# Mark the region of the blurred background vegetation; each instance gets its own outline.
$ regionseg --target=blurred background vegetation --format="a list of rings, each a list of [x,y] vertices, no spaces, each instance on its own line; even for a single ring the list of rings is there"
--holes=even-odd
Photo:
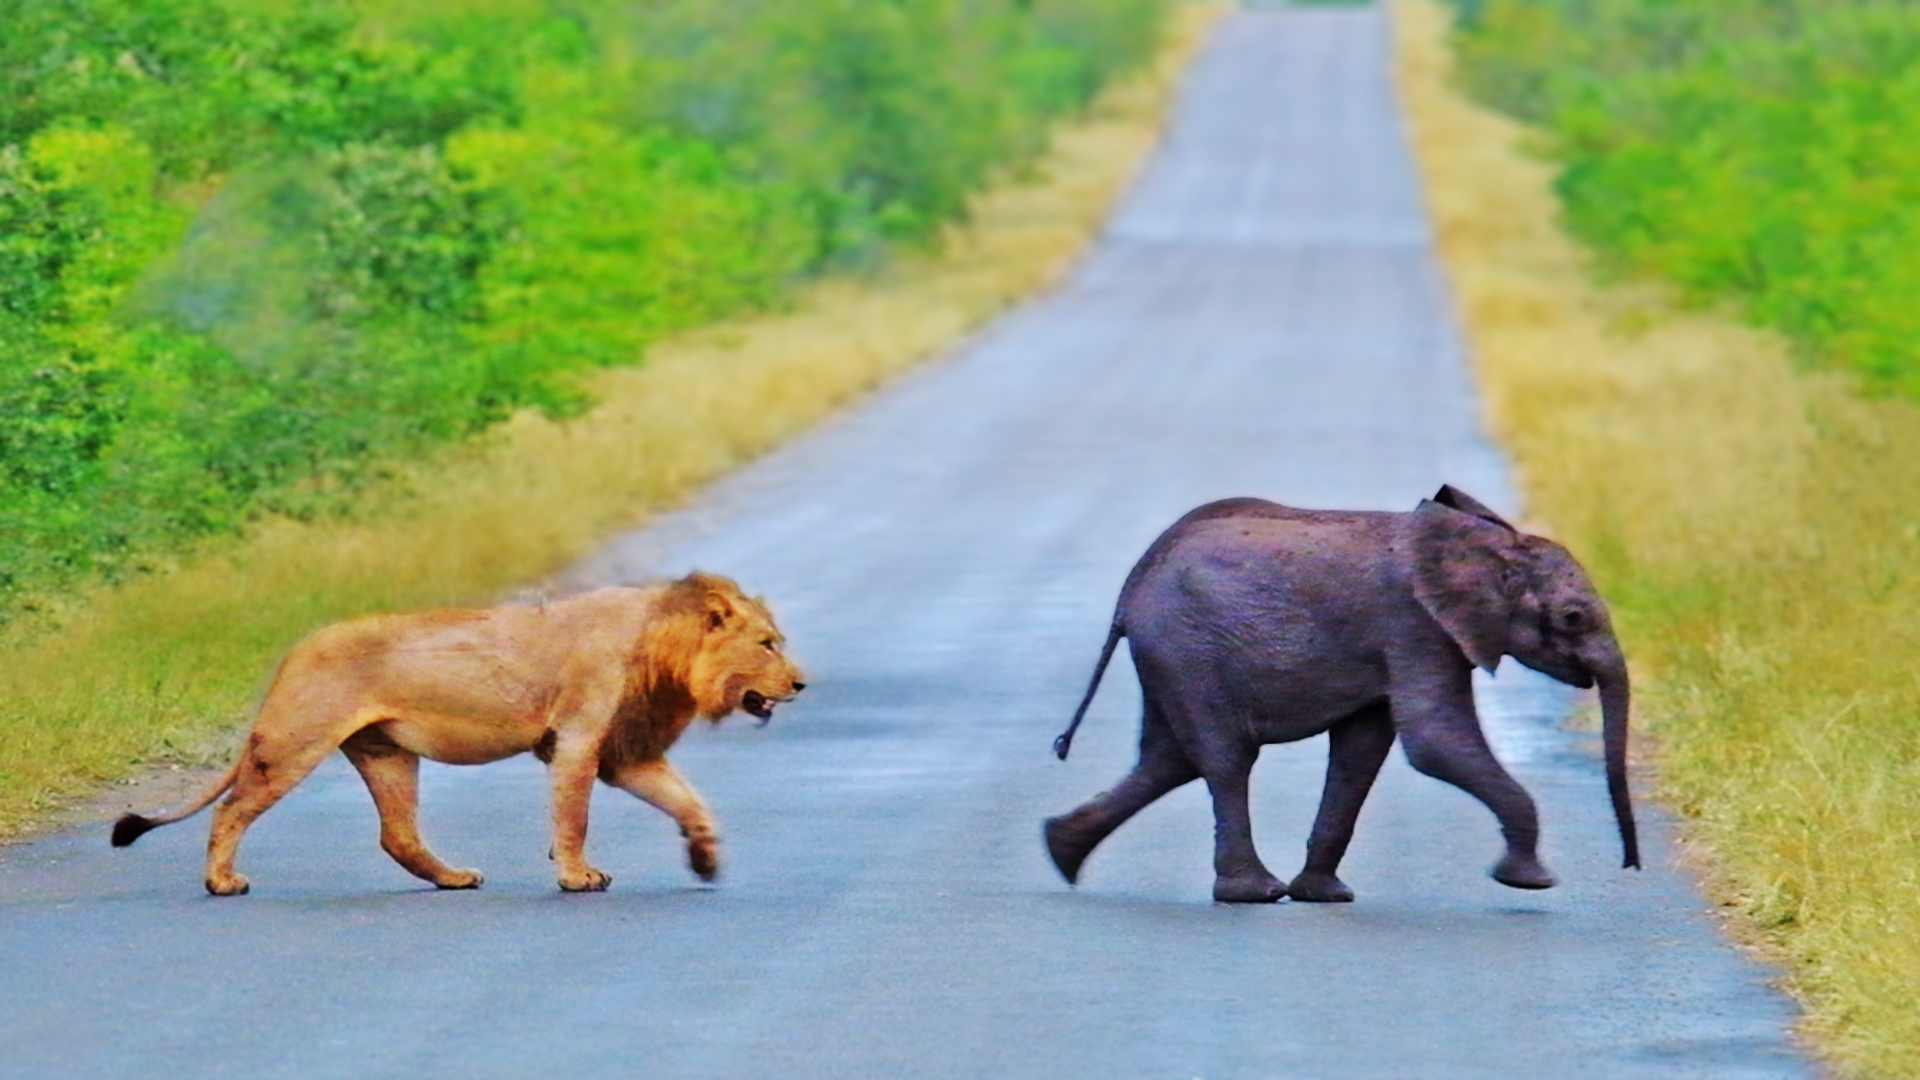
[[[1678,284],[1693,300],[1729,302],[1754,324],[1784,333],[1806,358],[1862,372],[1870,388],[1920,398],[1920,157],[1920,8],[1903,0],[1457,0],[1462,15],[1456,40],[1467,88],[1483,100],[1537,127],[1540,147],[1561,168],[1557,185],[1568,227],[1615,272],[1651,275]]]
[[[575,375],[595,366],[635,362],[659,334],[778,304],[796,282],[826,270],[875,265],[890,248],[934,243],[985,181],[1038,153],[1051,121],[1082,106],[1109,76],[1150,56],[1166,0],[402,0],[376,5],[337,0],[0,0],[0,345],[0,622],[81,581],[118,579],[265,513],[304,517],[336,511],[387,461],[484,429],[527,406],[564,416],[587,404]]]

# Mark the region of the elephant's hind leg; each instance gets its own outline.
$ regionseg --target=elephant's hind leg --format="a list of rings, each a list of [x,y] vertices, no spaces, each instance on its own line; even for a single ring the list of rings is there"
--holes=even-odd
[[[1229,760],[1205,774],[1213,802],[1216,834],[1214,899],[1218,902],[1237,903],[1272,903],[1287,896],[1288,887],[1271,873],[1258,856],[1251,833],[1249,797],[1249,778],[1255,754],[1247,753],[1244,760]]]
[[[1260,747],[1241,734],[1246,726],[1203,716],[1172,717],[1173,728],[1191,736],[1185,748],[1209,787],[1215,816],[1214,899],[1222,903],[1272,903],[1287,896],[1287,885],[1273,875],[1258,856],[1251,829],[1249,784],[1250,772],[1257,759]]]
[[[1389,707],[1384,701],[1366,708],[1331,727],[1327,776],[1323,796],[1307,845],[1306,865],[1288,886],[1288,896],[1295,901],[1320,902],[1349,902],[1355,894],[1335,874],[1347,848],[1362,806],[1395,740]]]
[[[417,827],[418,783],[418,756],[392,742],[377,726],[362,728],[342,744],[341,749],[366,783],[380,817],[382,849],[410,873],[443,889],[478,888],[484,877],[476,870],[451,868],[436,857],[420,837]]]
[[[1149,706],[1143,722],[1139,763],[1119,784],[1068,814],[1046,820],[1043,833],[1051,859],[1068,883],[1075,883],[1082,864],[1097,845],[1134,814],[1167,793],[1201,776],[1198,770],[1175,741],[1164,720]]]

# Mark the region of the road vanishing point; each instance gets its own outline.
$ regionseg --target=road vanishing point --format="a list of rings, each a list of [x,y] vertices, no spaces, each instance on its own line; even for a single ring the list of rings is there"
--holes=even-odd
[[[48,833],[0,853],[0,1077],[234,1077],[1089,1078],[1332,1080],[1336,1078],[1740,1078],[1813,1076],[1815,1066],[1787,1038],[1795,1013],[1762,968],[1728,945],[1676,859],[1670,822],[1641,794],[1645,871],[1623,871],[1594,735],[1568,728],[1581,696],[1511,663],[1476,687],[1494,749],[1538,801],[1556,890],[1523,894],[1486,877],[1502,841],[1485,807],[1393,757],[1373,792],[1342,870],[1355,904],[1214,905],[1210,807],[1203,784],[1182,787],[1119,829],[1070,888],[1046,860],[1039,825],[1115,782],[1133,763],[1141,699],[1122,650],[1065,764],[1049,751],[1086,685],[1125,573],[1148,543],[1187,508],[1242,494],[1303,506],[1407,510],[1446,481],[1507,512],[1517,503],[1507,465],[1486,438],[1388,84],[1388,27],[1379,6],[1247,8],[1223,20],[1188,78],[1166,141],[1075,273],[957,349],[569,571],[581,587],[710,568],[769,598],[812,685],[765,729],[740,720],[689,733],[672,757],[722,821],[724,866],[716,887],[694,881],[671,821],[616,790],[596,792],[589,852],[616,880],[607,894],[560,894],[549,866],[545,776],[532,757],[479,768],[424,766],[423,833],[445,859],[488,873],[479,892],[434,892],[382,855],[368,793],[338,756],[258,822],[240,853],[253,895],[213,900],[200,887],[206,816],[111,851],[104,826]],[[1321,788],[1326,740],[1268,748],[1254,774],[1255,835],[1276,873],[1297,869]]]

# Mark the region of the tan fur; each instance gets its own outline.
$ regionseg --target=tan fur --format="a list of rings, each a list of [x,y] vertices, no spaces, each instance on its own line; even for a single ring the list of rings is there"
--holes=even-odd
[[[705,880],[717,873],[715,823],[697,794],[666,762],[663,755],[697,715],[716,721],[740,707],[765,713],[802,689],[801,674],[782,652],[784,641],[765,606],[722,577],[697,573],[675,582],[640,588],[609,588],[546,604],[372,617],[331,626],[306,639],[284,660],[260,707],[240,757],[222,780],[187,807],[149,819],[129,815],[116,826],[114,843],[124,846],[148,828],[187,817],[231,789],[215,813],[209,844],[205,885],[215,895],[245,893],[248,881],[232,869],[242,832],[337,747],[364,777],[380,814],[382,847],[408,871],[443,888],[475,888],[482,875],[448,867],[427,849],[415,828],[418,759],[476,765],[532,751],[549,765],[555,861],[561,889],[604,890],[612,879],[583,860],[588,803],[594,778],[622,788],[673,816],[687,838],[690,865]]]

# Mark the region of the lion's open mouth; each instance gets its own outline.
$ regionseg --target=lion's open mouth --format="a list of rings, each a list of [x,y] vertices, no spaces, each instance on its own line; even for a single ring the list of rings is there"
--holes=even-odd
[[[769,721],[773,714],[774,702],[758,691],[750,690],[743,695],[740,707],[746,712],[760,719],[763,724]]]

